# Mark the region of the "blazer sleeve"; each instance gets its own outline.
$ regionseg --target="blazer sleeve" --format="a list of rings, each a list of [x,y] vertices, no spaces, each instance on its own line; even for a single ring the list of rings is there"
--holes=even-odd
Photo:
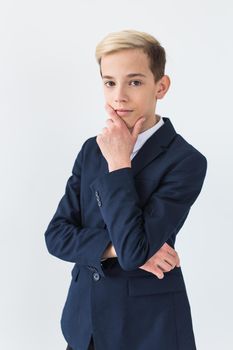
[[[81,217],[80,196],[81,173],[83,152],[84,146],[88,140],[86,140],[78,154],[72,169],[72,174],[67,181],[64,194],[59,203],[55,213],[50,222],[44,234],[47,248],[49,253],[63,260],[77,263],[80,265],[88,265],[95,266],[98,270],[102,271],[101,266],[101,258],[104,251],[111,242],[107,229],[91,227],[82,227]]]
[[[90,187],[99,198],[101,202],[100,211],[107,226],[110,237],[116,251],[120,265],[125,270],[133,270],[145,264],[148,259],[154,255],[171,236],[173,234],[178,232],[186,218],[192,205],[200,193],[206,173],[207,167],[207,160],[201,153],[193,151],[172,169],[167,174],[162,180],[160,185],[151,195],[145,206],[141,209],[140,200],[137,193],[131,168],[127,167],[115,170],[104,175],[96,179],[91,183]]]

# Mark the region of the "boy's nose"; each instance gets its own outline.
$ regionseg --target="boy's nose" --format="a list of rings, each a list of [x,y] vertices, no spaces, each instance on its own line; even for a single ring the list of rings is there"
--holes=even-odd
[[[115,102],[118,103],[123,102],[121,101],[125,102],[129,99],[128,98],[124,89],[120,88],[116,90],[115,95]]]

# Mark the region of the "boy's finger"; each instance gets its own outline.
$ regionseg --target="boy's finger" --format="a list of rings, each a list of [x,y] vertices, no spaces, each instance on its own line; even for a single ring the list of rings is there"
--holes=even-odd
[[[165,242],[163,246],[170,255],[175,256],[177,255],[176,251],[169,245]]]
[[[138,136],[138,135],[140,132],[142,128],[142,126],[145,120],[145,117],[140,117],[137,121],[133,128],[132,135],[136,140]]]
[[[155,268],[153,272],[159,279],[161,279],[165,276],[164,275],[163,271],[158,268]]]

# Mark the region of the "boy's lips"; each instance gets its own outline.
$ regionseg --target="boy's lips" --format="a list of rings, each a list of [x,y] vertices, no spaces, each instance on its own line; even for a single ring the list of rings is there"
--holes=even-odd
[[[119,116],[124,117],[122,116],[127,116],[128,114],[132,112],[132,110],[116,110],[116,112]]]
[[[125,109],[116,109],[117,112],[129,112],[133,110]]]

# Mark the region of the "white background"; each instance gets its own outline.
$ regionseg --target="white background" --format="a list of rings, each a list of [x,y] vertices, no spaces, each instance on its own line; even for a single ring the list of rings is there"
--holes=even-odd
[[[191,306],[198,350],[229,350],[233,348],[232,333],[232,237],[233,233],[232,206],[232,147],[232,64],[233,60],[232,39],[232,2],[224,0],[166,1],[64,1],[53,0],[29,1],[6,0],[0,4],[0,149],[1,163],[0,182],[1,226],[0,247],[1,287],[0,310],[0,348],[6,350],[64,350],[66,343],[61,333],[59,321],[70,281],[70,271],[73,264],[57,259],[47,252],[44,239],[44,233],[63,193],[75,159],[81,146],[86,139],[99,133],[105,125],[106,115],[99,69],[94,57],[96,44],[110,32],[126,29],[134,29],[147,32],[155,36],[165,48],[167,53],[167,73],[171,79],[171,85],[166,97],[158,102],[156,113],[170,118],[176,130],[207,157],[208,167],[206,179],[202,190],[177,238],[176,248],[179,252]]]

